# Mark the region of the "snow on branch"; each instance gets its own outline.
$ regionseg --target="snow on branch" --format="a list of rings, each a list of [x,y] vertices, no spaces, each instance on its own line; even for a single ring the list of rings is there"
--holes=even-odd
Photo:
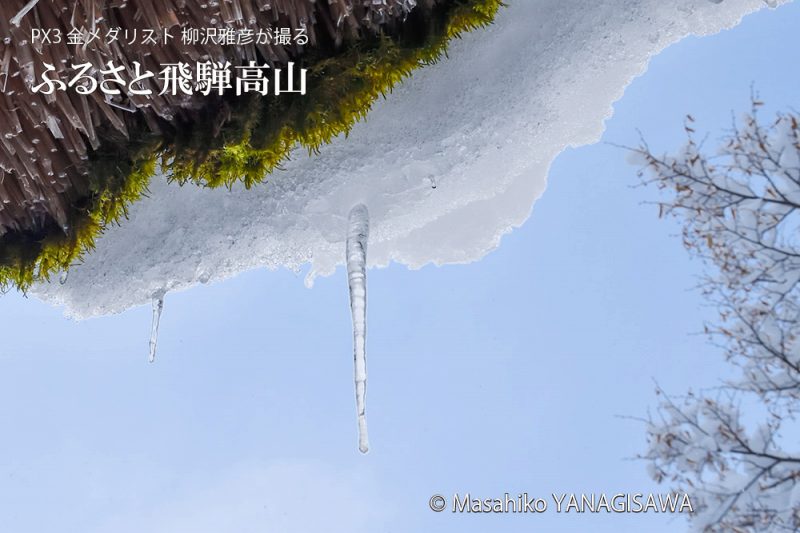
[[[696,497],[694,524],[699,531],[797,531],[800,527],[800,447],[785,435],[797,435],[797,416],[800,400],[800,230],[800,119],[796,113],[779,113],[773,121],[763,123],[758,114],[762,103],[754,96],[750,112],[726,134],[713,154],[695,139],[694,118],[686,117],[687,142],[675,155],[654,155],[645,142],[631,154],[640,167],[641,182],[662,188],[667,199],[659,204],[659,215],[673,215],[682,226],[682,241],[687,250],[704,261],[706,267],[701,286],[704,296],[718,308],[718,319],[704,326],[707,334],[723,349],[728,361],[740,369],[737,379],[725,383],[716,396],[689,394],[679,399],[662,396],[657,418],[648,421],[649,450],[643,457],[650,462],[651,474],[656,480],[674,482]],[[748,428],[747,420],[762,419],[756,428]]]

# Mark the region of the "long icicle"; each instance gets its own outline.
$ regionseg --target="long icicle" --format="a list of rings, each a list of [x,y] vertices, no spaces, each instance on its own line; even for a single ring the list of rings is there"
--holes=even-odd
[[[153,314],[151,332],[151,336],[149,344],[149,362],[153,363],[155,359],[158,338],[158,334],[160,319],[163,310],[164,302],[164,293],[160,292],[153,297],[152,306],[153,304]]]
[[[367,377],[366,368],[366,258],[369,229],[369,215],[366,205],[358,204],[350,211],[348,232],[346,244],[346,258],[353,327],[354,347],[354,366],[356,401],[359,437],[359,450],[363,453],[367,453],[369,448],[366,418],[366,381]]]

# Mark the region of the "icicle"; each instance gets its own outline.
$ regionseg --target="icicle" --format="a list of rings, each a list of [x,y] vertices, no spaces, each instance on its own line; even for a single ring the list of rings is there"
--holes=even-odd
[[[152,306],[153,304],[153,313],[151,335],[149,346],[150,349],[149,354],[149,362],[154,363],[156,351],[160,318],[163,310],[164,302],[164,292],[160,292],[153,297]]]
[[[353,327],[356,402],[358,419],[359,441],[359,450],[363,453],[367,453],[369,447],[365,412],[366,392],[366,352],[365,348],[366,336],[366,257],[369,228],[369,214],[365,205],[359,204],[352,209],[349,215],[349,226],[346,244],[346,259]]]
[[[67,270],[62,270],[59,277],[59,282],[62,286],[63,285],[67,282],[69,271]]]

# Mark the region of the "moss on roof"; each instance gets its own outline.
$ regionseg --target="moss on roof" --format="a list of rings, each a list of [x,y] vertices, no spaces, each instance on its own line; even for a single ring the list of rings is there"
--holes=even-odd
[[[94,247],[97,238],[108,225],[124,221],[128,206],[147,192],[147,187],[158,166],[177,183],[216,187],[242,182],[248,188],[267,179],[296,146],[304,146],[311,154],[338,135],[349,131],[356,122],[364,118],[375,100],[388,92],[416,68],[436,62],[445,54],[448,42],[465,32],[490,24],[502,4],[501,0],[444,0],[413,9],[396,31],[369,35],[334,48],[312,48],[295,60],[297,68],[307,68],[307,94],[303,95],[285,93],[277,97],[246,96],[226,98],[187,117],[178,117],[175,122],[154,133],[142,115],[134,118],[127,139],[106,130],[104,143],[88,153],[87,177],[89,194],[79,202],[73,202],[66,225],[50,223],[36,231],[8,232],[0,238],[0,287],[24,290],[37,281],[47,279],[55,272],[64,271]]]

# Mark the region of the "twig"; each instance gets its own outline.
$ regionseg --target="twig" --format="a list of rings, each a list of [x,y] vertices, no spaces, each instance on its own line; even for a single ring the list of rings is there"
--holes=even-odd
[[[39,0],[30,0],[15,16],[10,19],[10,23],[17,27],[19,27],[22,18],[31,10],[35,7]]]

